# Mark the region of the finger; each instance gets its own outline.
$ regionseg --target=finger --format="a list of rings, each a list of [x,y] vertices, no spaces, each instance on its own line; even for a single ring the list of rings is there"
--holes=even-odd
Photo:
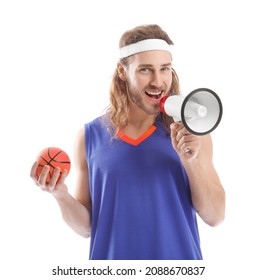
[[[200,147],[200,141],[197,139],[192,139],[191,141],[187,141],[183,143],[183,144],[179,146],[179,150],[184,153],[188,153],[188,152],[192,154],[193,153],[197,153],[199,151]]]
[[[184,144],[189,144],[189,145],[193,143],[195,140],[193,135],[190,134],[182,136],[181,140],[180,138],[177,145],[178,148],[182,148],[180,147]]]
[[[50,167],[51,166],[45,165],[42,170],[40,176],[39,174],[38,183],[41,187],[41,188],[46,189],[45,186],[46,188],[47,182],[47,178],[49,174],[50,168]]]
[[[183,151],[184,154],[191,153],[191,149],[187,147],[187,149],[186,147]]]
[[[53,191],[55,187],[60,176],[61,169],[58,167],[57,166],[54,170],[50,180],[48,184],[48,187],[49,191]]]
[[[178,124],[174,122],[170,124],[170,128],[171,130],[175,130],[176,129]]]
[[[172,145],[174,148],[175,149],[176,149],[177,143],[176,139],[177,135],[177,132],[175,128],[175,124],[173,124],[169,127],[171,128],[170,135]]]
[[[176,139],[177,134],[178,130],[177,132],[177,127],[178,127],[176,123],[172,123],[170,126],[170,131],[171,137],[175,137]]]
[[[59,185],[64,184],[66,178],[68,174],[68,172],[65,168],[61,173],[60,178],[59,176],[58,184],[61,184]]]
[[[191,133],[189,133],[185,127],[180,128],[177,132],[177,138],[176,136],[177,141],[180,141],[181,138],[188,135],[191,135]]]
[[[185,129],[185,128],[184,124],[180,121],[179,121],[175,123],[175,127],[177,131],[179,131],[183,129]]]
[[[179,147],[179,152],[184,155],[185,154],[192,154],[194,150],[193,151],[193,146],[188,143],[185,143]]]
[[[37,181],[37,177],[36,172],[38,167],[38,163],[36,160],[32,166],[30,173],[30,177],[34,179],[35,180],[36,179]]]

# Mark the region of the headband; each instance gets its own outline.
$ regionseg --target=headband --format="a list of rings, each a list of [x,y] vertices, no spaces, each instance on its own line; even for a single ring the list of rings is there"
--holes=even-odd
[[[155,50],[162,50],[171,53],[171,47],[165,40],[159,39],[146,39],[133,44],[128,45],[121,48],[120,49],[120,59],[130,56],[134,54],[146,51]]]

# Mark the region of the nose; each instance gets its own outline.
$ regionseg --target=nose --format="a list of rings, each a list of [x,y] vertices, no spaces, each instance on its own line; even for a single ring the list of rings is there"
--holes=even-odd
[[[160,72],[154,71],[156,72],[152,73],[151,85],[152,86],[159,88],[161,87],[163,82],[162,77]]]

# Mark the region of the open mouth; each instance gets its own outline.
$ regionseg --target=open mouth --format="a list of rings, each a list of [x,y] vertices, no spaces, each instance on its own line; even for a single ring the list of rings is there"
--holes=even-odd
[[[163,89],[162,91],[154,92],[145,92],[148,97],[149,95],[149,97],[157,100],[160,99],[163,92]]]

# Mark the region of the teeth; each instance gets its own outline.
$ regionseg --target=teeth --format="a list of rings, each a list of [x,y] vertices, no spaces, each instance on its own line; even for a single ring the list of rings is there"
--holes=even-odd
[[[160,95],[161,94],[161,90],[160,92],[147,92],[148,94],[153,95]]]

